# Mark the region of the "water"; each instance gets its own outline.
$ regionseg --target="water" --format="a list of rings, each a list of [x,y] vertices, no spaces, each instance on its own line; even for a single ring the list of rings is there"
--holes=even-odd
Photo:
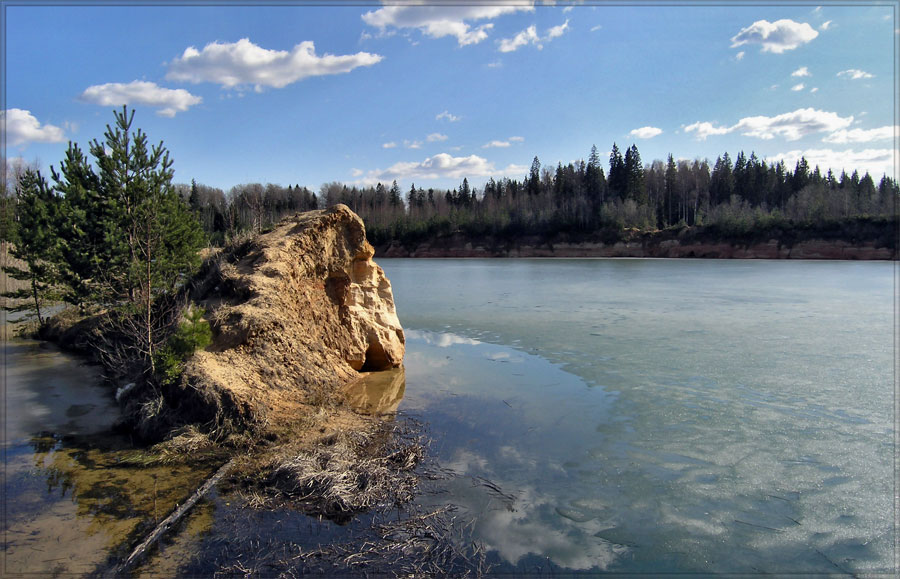
[[[4,398],[5,402],[3,449],[4,458],[2,539],[2,574],[43,576],[86,575],[103,568],[109,561],[126,556],[132,546],[216,468],[206,459],[191,463],[148,466],[133,462],[136,452],[129,437],[112,433],[111,429],[120,412],[109,389],[102,387],[98,367],[89,366],[47,344],[11,338],[4,343]]]
[[[542,563],[580,571],[756,573],[886,573],[894,568],[893,300],[895,268],[891,263],[659,260],[379,260],[393,286],[400,319],[407,331],[406,394],[399,410],[418,414],[431,426],[440,460],[463,475],[451,483],[451,495],[477,517],[476,534],[493,551],[503,570],[537,570]],[[516,499],[511,504],[470,483],[484,476]]]
[[[400,319],[407,333],[406,370],[385,374],[353,398],[368,412],[393,410],[426,422],[438,461],[456,474],[421,496],[422,506],[457,503],[460,520],[473,521],[472,536],[486,545],[498,573],[614,572],[887,574],[896,569],[894,511],[894,306],[896,267],[890,263],[661,260],[396,260],[378,260],[391,280]],[[110,393],[96,387],[97,371],[38,343],[13,340],[6,344],[7,367],[5,571],[90,573],[133,542],[216,467],[174,466],[143,468],[119,464],[131,445],[107,432],[117,412]],[[199,506],[140,571],[144,573],[210,575],[220,566],[266,558],[275,549],[289,559],[301,548],[344,539],[353,527],[315,521],[297,512],[242,509],[241,498],[224,487]]]

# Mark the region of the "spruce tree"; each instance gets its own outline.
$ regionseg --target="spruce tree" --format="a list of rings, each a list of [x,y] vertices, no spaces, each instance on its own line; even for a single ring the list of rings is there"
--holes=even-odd
[[[25,263],[26,269],[7,265],[3,269],[11,278],[28,282],[28,288],[3,293],[4,297],[21,300],[20,304],[5,308],[11,311],[24,311],[32,309],[38,320],[39,324],[43,325],[45,320],[42,310],[42,305],[45,301],[57,298],[54,291],[58,276],[57,264],[59,253],[59,241],[55,230],[58,208],[58,200],[39,171],[27,168],[17,187],[16,219],[19,226],[19,230],[15,245],[11,247],[10,254]]]
[[[644,170],[640,155],[635,144],[625,151],[624,165],[625,197],[634,200],[640,204],[646,203],[644,192]]]
[[[608,187],[613,195],[623,198],[626,191],[626,182],[627,180],[624,160],[615,142],[612,148],[609,162],[610,164],[608,182]]]

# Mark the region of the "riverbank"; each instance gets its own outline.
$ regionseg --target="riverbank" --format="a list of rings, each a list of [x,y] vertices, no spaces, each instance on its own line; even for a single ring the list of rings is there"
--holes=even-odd
[[[429,239],[403,242],[394,240],[375,245],[379,257],[461,258],[466,257],[486,258],[491,257],[527,258],[540,257],[623,257],[740,259],[898,260],[898,218],[890,219],[860,219],[852,221],[788,229],[772,227],[749,230],[727,231],[714,227],[674,227],[663,230],[643,231],[633,229],[621,231],[602,231],[585,234],[558,233],[550,235],[505,236],[493,235],[472,236],[458,232]]]

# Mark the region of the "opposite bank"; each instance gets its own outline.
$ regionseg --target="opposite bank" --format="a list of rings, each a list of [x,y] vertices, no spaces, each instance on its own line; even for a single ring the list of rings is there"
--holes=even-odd
[[[890,219],[861,219],[845,222],[786,229],[775,227],[746,230],[736,234],[711,227],[684,227],[653,231],[630,230],[584,234],[558,233],[550,235],[507,236],[493,235],[472,236],[459,232],[424,240],[400,242],[396,240],[375,245],[377,254],[382,257],[415,257],[428,258],[451,257],[606,257],[747,259],[898,260],[898,221],[897,217]]]

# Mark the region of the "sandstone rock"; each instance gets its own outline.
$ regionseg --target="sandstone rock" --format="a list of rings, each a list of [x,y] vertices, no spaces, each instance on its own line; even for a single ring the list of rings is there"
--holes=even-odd
[[[196,392],[202,402],[200,414],[230,417],[241,422],[259,421],[264,417],[281,420],[304,414],[302,406],[327,404],[340,399],[344,387],[358,378],[360,370],[381,370],[402,365],[406,341],[394,305],[391,286],[382,269],[372,261],[374,250],[366,239],[363,221],[343,204],[325,210],[306,212],[284,220],[272,231],[208,259],[194,299],[205,308],[214,333],[212,346],[189,359],[180,385],[185,393]]]

